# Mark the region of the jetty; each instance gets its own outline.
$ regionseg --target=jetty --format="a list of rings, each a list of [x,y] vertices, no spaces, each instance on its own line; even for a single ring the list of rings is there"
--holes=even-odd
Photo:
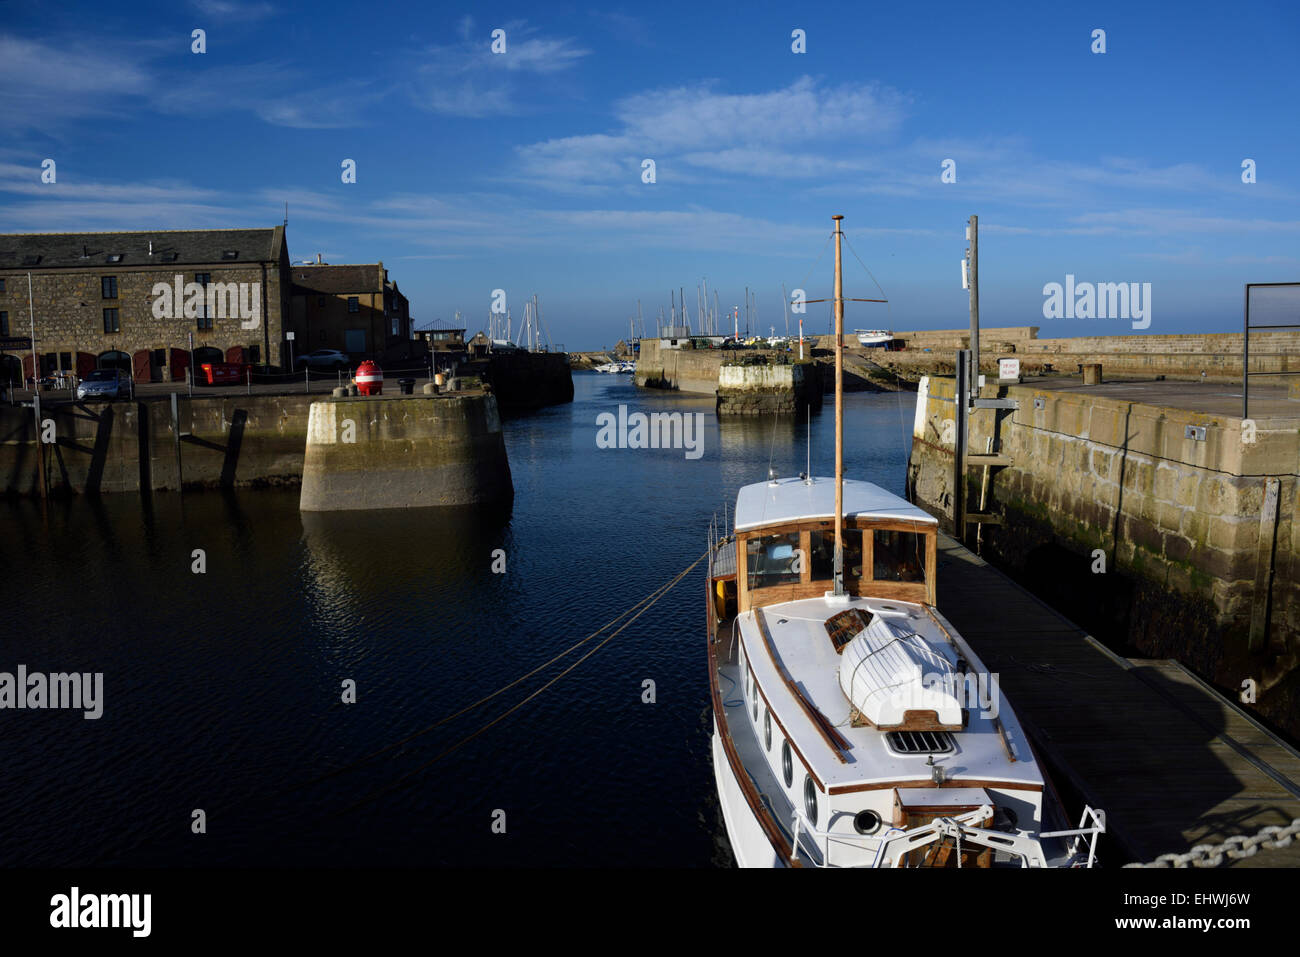
[[[1233,836],[1254,836],[1267,826],[1285,827],[1300,816],[1300,753],[1231,700],[1223,696],[1174,660],[1123,658],[946,534],[939,537],[938,605],[995,674],[1037,750],[1063,779],[1056,782],[1062,789],[1106,813],[1108,836],[1118,844],[1119,855],[1102,845],[1107,863],[1150,862],[1163,854],[1184,854],[1198,844],[1220,845]],[[1261,850],[1238,861],[1224,854],[1223,866],[1300,867],[1300,839],[1286,848]]]

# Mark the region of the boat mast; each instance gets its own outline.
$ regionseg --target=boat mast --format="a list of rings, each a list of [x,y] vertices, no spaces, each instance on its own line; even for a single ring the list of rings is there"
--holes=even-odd
[[[835,223],[834,311],[835,325],[835,418],[836,422],[835,459],[835,537],[833,567],[833,595],[844,596],[843,575],[843,402],[842,375],[843,351],[843,312],[841,246],[841,222],[844,216],[837,214],[832,217]]]

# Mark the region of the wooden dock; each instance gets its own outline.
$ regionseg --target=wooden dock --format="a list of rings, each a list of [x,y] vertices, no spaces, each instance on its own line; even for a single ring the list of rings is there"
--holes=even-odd
[[[1109,863],[1148,862],[1165,853],[1184,853],[1197,844],[1217,844],[1234,835],[1254,835],[1265,825],[1285,826],[1300,815],[1300,753],[1173,660],[1123,659],[951,538],[939,536],[938,605],[998,677],[1015,712],[1054,772],[1091,804],[1107,812]],[[1254,856],[1238,861],[1226,859],[1222,866],[1300,867],[1300,840],[1287,848],[1258,850]]]

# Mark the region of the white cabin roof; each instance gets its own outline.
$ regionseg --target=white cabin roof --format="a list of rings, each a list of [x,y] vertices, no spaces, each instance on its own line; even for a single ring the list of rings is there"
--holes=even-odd
[[[742,531],[763,526],[823,518],[834,518],[835,483],[833,478],[815,477],[810,483],[798,478],[787,478],[744,486],[739,490],[736,507],[734,529]],[[913,521],[933,526],[938,524],[932,516],[898,496],[872,483],[858,480],[844,479],[843,504],[845,517],[859,516]]]

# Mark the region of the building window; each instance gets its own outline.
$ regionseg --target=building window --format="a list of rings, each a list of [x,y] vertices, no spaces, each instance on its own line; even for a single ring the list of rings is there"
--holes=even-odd
[[[6,292],[5,279],[0,278],[0,293]]]
[[[116,333],[120,331],[119,316],[119,312],[118,308],[103,308],[103,325],[105,333]]]
[[[208,311],[206,296],[206,288],[210,282],[210,273],[195,273],[195,282],[204,289],[204,300],[198,304],[197,320],[196,329],[201,330],[212,330],[212,318]]]
[[[359,298],[354,296],[355,297],[348,297],[348,313],[355,313],[359,312]]]
[[[7,311],[0,311],[0,336],[9,336],[9,321]]]
[[[101,278],[102,298],[107,299],[118,299],[117,280],[115,276],[105,276]]]

